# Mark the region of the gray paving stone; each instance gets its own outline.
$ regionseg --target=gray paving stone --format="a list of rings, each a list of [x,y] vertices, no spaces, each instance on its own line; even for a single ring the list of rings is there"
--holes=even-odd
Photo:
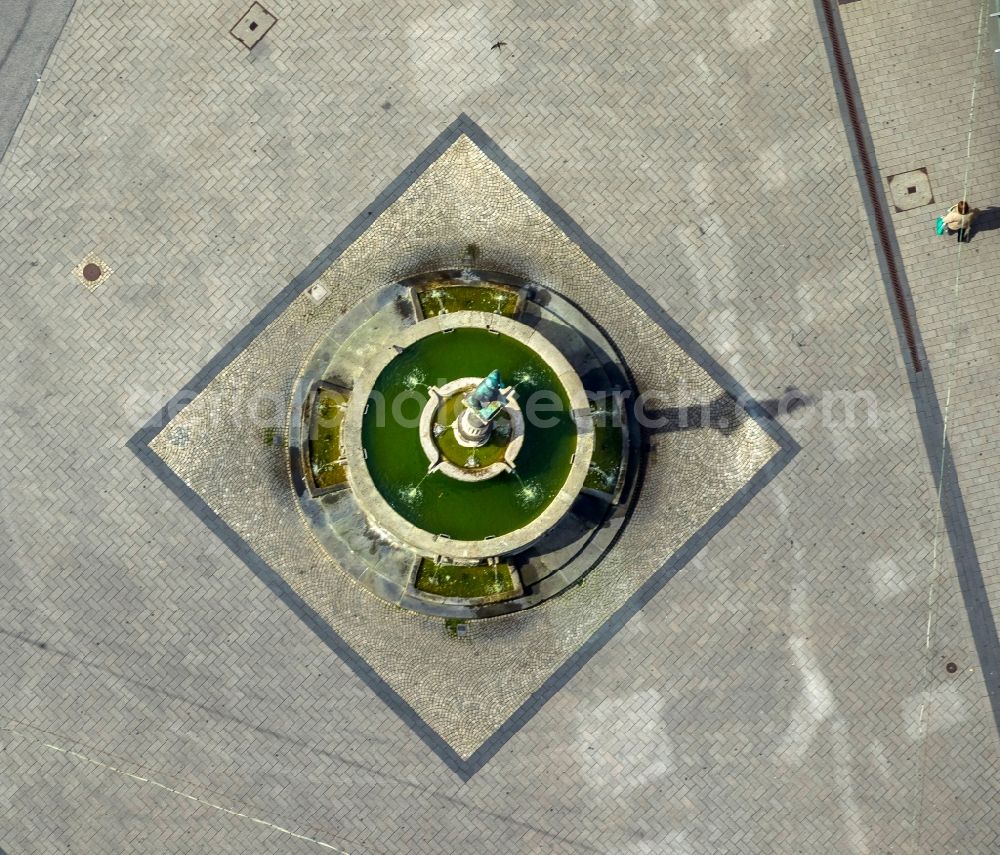
[[[48,59],[74,4],[72,0],[7,0],[2,11],[0,38],[0,160],[6,150],[38,85],[42,83],[42,76]]]
[[[858,31],[874,34],[882,48],[875,52],[864,40],[854,52],[865,103],[873,117],[872,134],[883,173],[895,163],[927,157],[937,187],[937,204],[933,209],[895,214],[894,223],[941,402],[948,401],[948,429],[977,551],[995,616],[999,616],[1000,586],[996,516],[1000,467],[987,448],[993,436],[990,402],[997,397],[993,375],[1000,349],[995,327],[994,273],[1000,220],[987,212],[974,242],[961,246],[933,234],[933,220],[965,193],[975,207],[988,211],[1000,194],[1000,184],[992,168],[998,149],[994,130],[1000,120],[1000,93],[992,66],[985,3],[952,16],[927,4],[902,27],[886,27],[886,19],[860,7],[845,12],[844,23],[849,37]],[[914,33],[933,29],[940,51],[929,58],[913,49]]]
[[[550,7],[409,4],[272,4],[280,23],[250,54],[227,34],[243,7],[89,1],[79,4],[1,169],[0,252],[10,273],[3,293],[0,476],[3,659],[0,700],[5,742],[0,846],[11,852],[319,852],[319,847],[44,747],[49,742],[355,853],[431,851],[685,853],[996,852],[997,737],[952,560],[936,527],[934,488],[813,6],[760,0],[725,10],[699,3]],[[793,386],[813,402],[781,418],[803,451],[467,782],[463,782],[123,446],[139,424],[208,361],[463,110],[482,126],[626,271],[757,398],[776,399]],[[963,144],[935,72],[969,53],[966,10],[859,3],[841,6],[884,175],[927,165],[936,194],[955,196],[959,162],[926,155]],[[989,415],[974,406],[987,381],[990,305],[985,262],[963,296],[961,369],[981,342],[988,352],[954,388],[956,458],[983,566],[992,573]],[[955,245],[923,241],[932,220],[919,208],[894,219],[931,359],[956,320],[942,290]],[[872,394],[878,419],[822,418],[840,392]],[[71,272],[92,251],[116,272],[91,295]],[[878,97],[918,115],[920,127],[878,132]],[[978,138],[976,205],[988,199],[991,135]],[[961,249],[963,262],[988,253],[991,231]],[[998,124],[985,88],[980,129]],[[928,590],[934,589],[934,631],[927,647]],[[927,47],[926,31],[940,32],[940,57]],[[925,86],[900,82],[922,68]],[[920,26],[920,43],[897,33]]]

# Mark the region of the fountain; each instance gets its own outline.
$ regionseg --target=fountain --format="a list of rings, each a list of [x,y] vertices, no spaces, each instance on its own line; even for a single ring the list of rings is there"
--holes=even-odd
[[[541,556],[583,536],[580,513],[593,517],[594,498],[602,507],[614,505],[609,475],[620,462],[621,435],[597,437],[594,413],[574,363],[595,374],[585,355],[586,340],[571,326],[573,363],[535,324],[528,325],[498,311],[500,299],[518,311],[529,288],[486,280],[439,279],[430,274],[409,289],[413,313],[397,312],[386,301],[345,345],[331,337],[318,346],[300,381],[306,404],[290,427],[293,483],[304,482],[300,506],[308,525],[340,564],[372,592],[404,607],[446,616],[451,608],[488,610],[467,616],[496,614],[533,604],[571,581],[572,575],[560,573],[542,586],[536,569],[521,582],[522,553]],[[594,458],[599,438],[603,457]],[[531,418],[540,399],[539,418]]]
[[[484,312],[460,311],[430,318],[403,329],[377,359],[371,359],[355,382],[343,429],[346,468],[354,496],[374,525],[401,545],[428,558],[472,561],[507,556],[527,548],[562,518],[582,488],[588,470],[593,442],[593,422],[580,378],[563,355],[533,329],[508,318]],[[553,403],[536,425],[530,423],[519,402],[540,394]],[[422,499],[408,502],[400,498],[400,486],[422,481]],[[412,377],[438,378],[434,385],[413,387]],[[503,377],[519,377],[518,389],[504,383]],[[522,484],[531,483],[528,502]]]
[[[429,463],[428,472],[439,472],[458,481],[482,481],[513,470],[524,440],[524,419],[513,388],[504,387],[499,369],[493,369],[484,378],[462,377],[439,386],[428,386],[428,400],[420,416],[419,433],[421,448]]]

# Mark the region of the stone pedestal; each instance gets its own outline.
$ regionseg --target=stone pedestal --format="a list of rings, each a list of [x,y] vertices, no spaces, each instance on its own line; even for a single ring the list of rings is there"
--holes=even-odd
[[[456,441],[463,447],[470,448],[480,447],[488,441],[492,430],[492,422],[488,422],[479,417],[472,409],[465,409],[456,421],[454,427]]]

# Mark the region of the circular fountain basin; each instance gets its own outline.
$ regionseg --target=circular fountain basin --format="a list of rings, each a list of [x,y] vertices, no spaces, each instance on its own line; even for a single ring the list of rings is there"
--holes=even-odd
[[[343,425],[344,452],[353,494],[373,525],[399,543],[425,556],[463,561],[511,554],[531,546],[562,518],[579,493],[588,472],[594,440],[592,415],[579,377],[562,354],[535,329],[510,319],[482,312],[455,312],[420,322],[406,329],[386,351],[370,362],[356,381]],[[515,449],[516,468],[507,463],[489,478],[459,479],[433,467],[428,473],[427,433],[433,434],[432,386],[447,388],[448,384],[473,382],[497,367],[507,383],[515,386],[525,411]],[[513,429],[508,449],[516,444]]]

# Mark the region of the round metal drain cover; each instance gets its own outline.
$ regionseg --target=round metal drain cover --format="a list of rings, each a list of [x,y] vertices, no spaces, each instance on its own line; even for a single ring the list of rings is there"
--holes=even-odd
[[[88,263],[83,267],[82,274],[85,280],[89,282],[95,282],[102,276],[102,269],[98,264],[92,263]]]
[[[949,673],[954,673],[957,671],[957,667],[956,663],[952,662],[948,662],[946,665],[946,671]]]

